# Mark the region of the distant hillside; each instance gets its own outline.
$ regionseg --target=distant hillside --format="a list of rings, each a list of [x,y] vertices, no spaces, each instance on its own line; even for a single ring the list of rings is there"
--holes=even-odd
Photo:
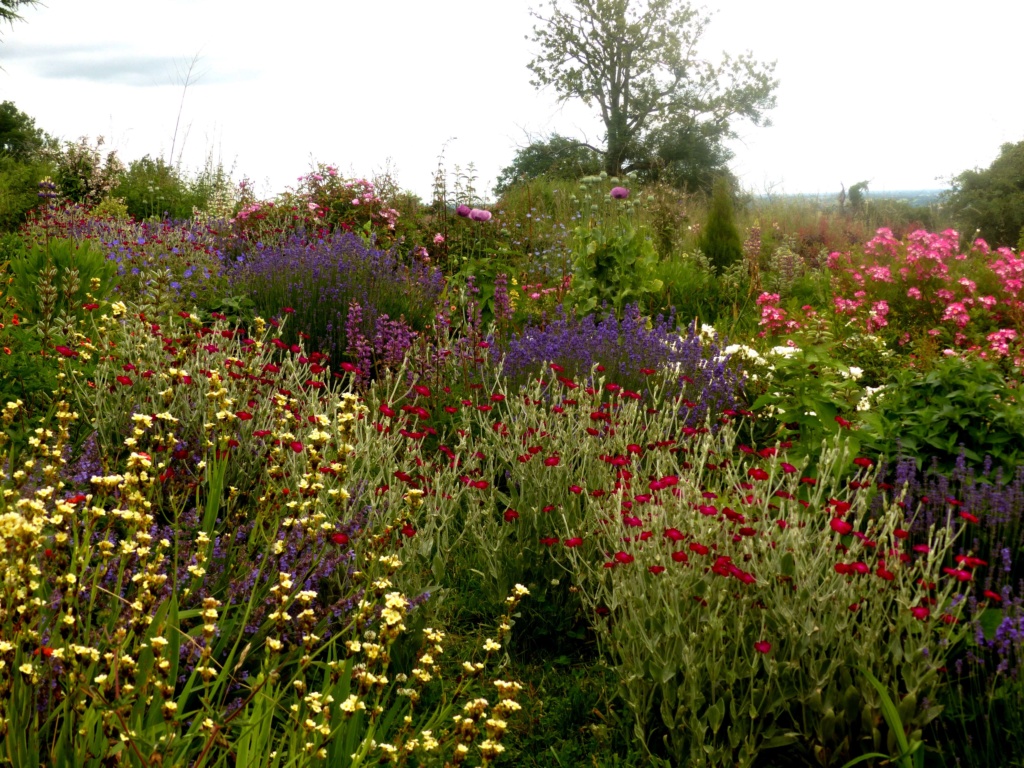
[[[929,190],[910,190],[876,191],[869,190],[866,195],[869,200],[897,200],[915,206],[926,207],[939,204],[941,196],[948,190],[938,189]],[[778,196],[784,199],[813,201],[826,206],[837,204],[839,192],[838,190],[833,194],[794,194]]]

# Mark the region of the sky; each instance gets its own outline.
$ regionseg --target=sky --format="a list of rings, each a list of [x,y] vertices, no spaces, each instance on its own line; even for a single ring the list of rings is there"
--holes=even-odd
[[[529,38],[537,0],[374,0],[307,0],[290,4],[232,0],[47,0],[21,10],[24,20],[0,29],[0,101],[11,100],[49,134],[67,140],[99,136],[126,161],[147,155],[177,159],[194,172],[210,157],[269,197],[290,187],[317,161],[336,165],[344,175],[364,178],[390,170],[401,186],[428,199],[441,158],[451,187],[458,168],[485,198],[518,149],[552,131],[600,143],[603,128],[596,114],[580,102],[559,103],[554,91],[533,89],[527,64],[540,50]],[[698,51],[709,60],[750,50],[759,61],[776,61],[777,107],[769,113],[770,128],[737,123],[731,168],[750,192],[838,194],[840,186],[868,180],[872,192],[944,188],[960,170],[990,165],[1003,143],[1024,141],[1024,104],[1015,82],[1021,67],[1019,35],[1024,26],[1024,4],[1007,0],[858,0],[709,0],[714,16]]]

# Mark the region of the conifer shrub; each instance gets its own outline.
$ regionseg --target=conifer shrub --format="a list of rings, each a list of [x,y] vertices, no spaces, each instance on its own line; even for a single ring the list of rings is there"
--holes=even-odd
[[[706,225],[703,230],[698,244],[700,249],[717,272],[721,272],[743,258],[743,241],[736,225],[730,187],[726,178],[719,178],[715,183]]]

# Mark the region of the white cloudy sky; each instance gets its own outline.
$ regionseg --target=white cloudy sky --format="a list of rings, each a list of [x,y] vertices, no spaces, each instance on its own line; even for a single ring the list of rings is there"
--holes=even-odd
[[[307,0],[291,3],[245,0],[42,0],[46,4],[22,10],[26,21],[2,30],[0,100],[11,100],[51,134],[67,139],[104,134],[124,159],[170,153],[188,63],[198,54],[195,83],[185,92],[175,156],[184,143],[184,165],[195,168],[211,153],[268,195],[290,186],[315,160],[339,165],[343,172],[368,176],[390,164],[402,185],[426,197],[443,147],[449,171],[475,163],[480,190],[489,191],[497,174],[529,136],[555,132],[600,140],[600,124],[582,104],[557,105],[553,93],[533,90],[526,64],[537,50],[529,40],[531,0],[373,0]],[[1024,104],[1019,91],[1024,3],[1003,0],[709,0],[718,11],[705,39],[704,56],[750,49],[759,60],[777,60],[778,102],[769,129],[740,124],[733,169],[751,191],[830,193],[863,179],[876,191],[933,188],[965,168],[988,166],[1002,143],[1024,141]]]

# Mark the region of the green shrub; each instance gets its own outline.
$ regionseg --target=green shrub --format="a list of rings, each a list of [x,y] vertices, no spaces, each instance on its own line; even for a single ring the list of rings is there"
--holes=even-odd
[[[1024,461],[1024,445],[1021,440],[1024,429],[1024,406],[1016,383],[1009,382],[995,363],[982,359],[951,356],[938,358],[930,371],[913,368],[896,370],[884,390],[877,395],[875,407],[861,414],[865,427],[858,432],[863,446],[892,458],[898,455],[915,458],[919,469],[935,458],[941,470],[952,471],[962,450],[969,463],[979,466],[987,455],[1011,472]]]
[[[37,206],[40,201],[39,192],[39,183],[51,170],[50,166],[42,161],[23,162],[13,158],[0,155],[0,232],[8,232],[16,230],[25,220],[29,212]]]
[[[714,268],[720,273],[736,262],[743,259],[743,242],[736,224],[730,187],[725,179],[719,179],[715,184],[711,203],[706,224],[702,231],[698,245]]]

